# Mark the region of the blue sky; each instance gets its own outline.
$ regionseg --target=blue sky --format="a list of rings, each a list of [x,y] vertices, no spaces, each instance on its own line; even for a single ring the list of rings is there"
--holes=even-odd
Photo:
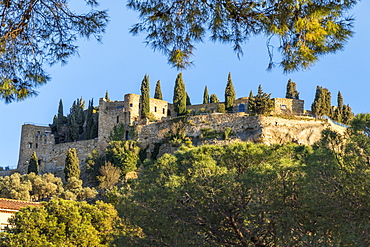
[[[71,58],[66,66],[56,65],[48,69],[52,79],[49,83],[39,89],[39,96],[20,102],[8,104],[0,103],[0,166],[17,166],[21,127],[25,123],[31,123],[47,125],[51,123],[54,116],[57,112],[59,99],[63,100],[65,116],[68,112],[73,101],[82,96],[87,101],[93,98],[96,106],[99,100],[108,89],[111,100],[123,100],[123,95],[127,93],[140,93],[140,84],[145,74],[150,75],[151,96],[153,96],[156,81],[160,79],[164,100],[172,101],[172,95],[175,78],[179,72],[167,64],[166,57],[158,52],[154,52],[143,43],[145,35],[132,36],[128,33],[129,27],[137,21],[136,13],[126,9],[125,1],[113,0],[100,6],[104,9],[108,9],[111,17],[102,45],[94,40],[86,41],[82,40],[78,43],[80,47],[78,56]],[[271,72],[267,72],[268,57],[265,42],[265,37],[261,36],[252,39],[243,46],[244,56],[239,60],[233,52],[231,46],[218,44],[207,41],[196,46],[194,60],[195,66],[188,70],[182,71],[185,84],[193,104],[201,103],[205,85],[207,85],[210,94],[215,93],[222,101],[227,79],[227,74],[231,71],[234,86],[238,97],[248,96],[250,90],[256,93],[258,85],[262,84],[263,90],[268,93],[272,93],[272,97],[284,97],[288,78],[296,82],[301,99],[305,100],[305,109],[309,109],[314,97],[316,85],[327,87],[332,94],[332,105],[336,104],[336,96],[339,89],[342,93],[345,104],[349,104],[355,113],[370,112],[370,65],[369,61],[370,55],[370,1],[363,1],[358,4],[350,14],[356,18],[355,27],[355,35],[348,43],[343,51],[322,57],[320,61],[309,70],[284,75],[280,69],[276,68]]]

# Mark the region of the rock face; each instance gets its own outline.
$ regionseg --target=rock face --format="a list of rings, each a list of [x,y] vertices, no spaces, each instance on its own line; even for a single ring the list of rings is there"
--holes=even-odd
[[[141,147],[146,149],[148,157],[158,157],[166,153],[172,153],[178,148],[181,141],[177,143],[170,138],[181,136],[188,142],[194,145],[213,144],[222,145],[233,142],[239,142],[248,141],[267,144],[281,144],[291,142],[303,145],[312,145],[320,139],[322,130],[329,128],[343,134],[346,128],[334,124],[330,122],[307,117],[290,117],[274,117],[250,116],[245,113],[241,112],[239,113],[229,113],[225,114],[217,113],[202,115],[173,118],[144,125],[143,124],[133,125],[136,135],[135,139],[140,143]],[[63,172],[66,155],[66,151],[70,148],[76,148],[78,157],[82,168],[89,153],[94,149],[103,150],[107,143],[100,135],[97,139],[67,143],[55,144],[54,139],[49,127],[30,125],[23,125],[18,168],[19,172],[24,173],[27,171],[28,161],[33,151],[35,151],[40,161],[40,166],[43,173],[50,172],[63,177]],[[231,130],[230,138],[225,141],[223,137],[226,130]]]
[[[192,144],[196,146],[206,144],[224,145],[233,142],[239,142],[248,141],[270,145],[272,144],[295,143],[302,145],[311,145],[320,140],[322,130],[329,128],[342,134],[345,132],[346,128],[339,126],[327,121],[318,120],[309,117],[305,117],[288,119],[277,117],[249,116],[243,113],[219,114],[216,113],[212,114],[179,118],[143,126],[137,128],[139,138],[138,140],[144,148],[147,147],[149,153],[153,152],[153,144],[168,142],[168,135],[177,135],[183,133],[192,140]],[[157,157],[169,152],[174,152],[179,145],[169,143],[160,147],[159,152]],[[222,140],[223,134],[227,128],[231,128],[233,134],[229,140]],[[208,137],[205,133],[208,133]]]

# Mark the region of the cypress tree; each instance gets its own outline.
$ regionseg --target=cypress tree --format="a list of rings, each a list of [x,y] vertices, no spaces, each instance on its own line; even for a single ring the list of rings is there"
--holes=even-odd
[[[290,79],[289,78],[287,85],[286,98],[291,99],[299,99],[299,93],[296,89],[296,83],[294,82]]]
[[[210,99],[210,103],[218,103],[219,101],[218,97],[214,94],[211,94]]]
[[[225,105],[226,111],[231,112],[233,111],[234,102],[236,97],[236,94],[233,85],[231,77],[231,73],[229,73],[228,76],[227,87],[226,85],[225,92]]]
[[[149,85],[149,76],[147,75],[145,75],[141,85],[141,116],[142,118],[146,118],[148,115],[150,111],[150,97],[149,90],[150,92]]]
[[[163,100],[161,87],[160,82],[160,80],[158,80],[156,84],[154,98],[157,99]]]
[[[37,152],[33,152],[30,158],[28,168],[28,174],[32,172],[34,172],[37,176],[39,173],[39,166],[38,159],[36,153]]]
[[[76,153],[76,149],[74,148],[72,148],[67,150],[67,156],[65,162],[65,167],[64,171],[65,175],[65,180],[68,181],[68,179],[74,177],[78,179],[80,178],[80,172],[79,161]]]
[[[85,124],[85,132],[84,130],[85,135],[85,139],[91,139],[95,138],[93,129],[94,127],[94,121],[93,104],[93,98],[88,104],[88,108],[86,111]]]
[[[73,104],[70,110],[70,114],[67,117],[68,136],[67,140],[70,141],[75,141],[79,139],[80,135],[84,132],[85,114],[84,112],[85,102],[81,98],[73,102]]]
[[[104,99],[108,102],[110,102],[109,93],[108,95],[108,91],[107,89],[105,95]]]
[[[340,122],[342,122],[343,112],[343,98],[340,91],[338,91],[337,100],[337,106],[334,111],[332,117],[333,120]]]
[[[248,111],[251,113],[255,113],[255,101],[252,90],[251,89],[249,94],[248,101]]]
[[[312,113],[317,116],[320,117],[324,115],[329,115],[330,117],[331,107],[331,96],[329,91],[328,90],[328,89],[318,86],[317,86],[316,90],[315,97],[314,101],[311,106]]]
[[[209,87],[205,86],[203,98],[203,104],[208,104],[209,103],[209,99],[208,88]]]
[[[188,94],[187,92],[186,95],[186,105],[191,105],[191,100],[189,95]]]
[[[338,91],[337,100],[337,104],[338,108],[341,108],[342,110],[343,106],[343,99],[342,95],[340,91]]]
[[[183,81],[182,74],[183,73],[179,73],[177,77],[175,82],[174,93],[173,98],[174,110],[177,114],[179,116],[186,114],[186,102],[187,98],[186,94],[185,85]]]

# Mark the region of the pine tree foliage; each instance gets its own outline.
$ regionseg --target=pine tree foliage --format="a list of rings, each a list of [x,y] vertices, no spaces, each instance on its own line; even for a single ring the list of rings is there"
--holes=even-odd
[[[177,76],[175,83],[173,99],[174,109],[178,116],[184,115],[186,112],[186,108],[187,94],[185,89],[185,85],[183,81],[182,74],[183,73],[179,73]]]
[[[330,116],[331,108],[331,95],[328,89],[318,86],[317,86],[316,90],[315,97],[314,101],[311,106],[312,114],[316,115],[316,116],[320,117],[324,115]]]
[[[290,79],[289,78],[287,85],[286,98],[289,99],[299,99],[299,93],[296,89],[296,83],[294,82]]]
[[[352,120],[354,117],[354,113],[352,111],[351,107],[348,105],[343,105],[342,114],[342,122],[345,124],[350,124]]]
[[[301,0],[295,1],[284,0],[280,2],[272,1],[218,1],[214,0],[200,1],[184,1],[134,0],[128,0],[128,7],[138,13],[140,21],[131,28],[130,32],[135,35],[142,32],[147,34],[146,41],[153,49],[162,51],[168,58],[170,64],[180,69],[189,67],[193,63],[190,59],[195,49],[195,44],[209,38],[214,41],[231,44],[238,57],[243,55],[242,44],[254,36],[263,34],[267,37],[267,49],[270,59],[268,68],[272,68],[276,65],[283,68],[283,72],[291,72],[296,70],[310,68],[321,56],[341,50],[346,42],[352,35],[353,19],[345,16],[347,12],[359,1],[355,0],[351,1],[341,0],[337,1],[323,0],[313,2]],[[274,39],[279,47],[281,61],[273,62],[274,46]]]
[[[76,149],[74,148],[72,148],[67,150],[67,154],[65,162],[65,170],[64,168],[65,180],[68,181],[71,177],[78,179],[80,178],[80,171],[79,160],[77,156]]]
[[[248,101],[248,111],[252,113],[255,111],[255,107],[256,107],[255,101],[252,90],[251,89],[249,94]]]
[[[252,95],[252,91],[250,91],[250,97],[248,103],[248,111],[258,114],[267,114],[271,112],[273,110],[274,104],[273,100],[271,98],[271,94],[264,93],[261,85],[259,85],[257,95],[255,96]]]
[[[149,80],[149,76],[147,75],[145,75],[141,85],[141,117],[143,118],[147,118],[149,113],[150,113],[150,91]]]
[[[203,104],[208,104],[210,100],[209,99],[208,87],[206,85],[205,87],[203,97]]]
[[[44,69],[44,65],[59,63],[66,64],[68,59],[73,55],[77,54],[78,46],[75,44],[79,37],[101,39],[101,34],[104,33],[108,18],[106,11],[97,10],[98,2],[94,0],[89,0],[85,1],[91,8],[88,12],[82,13],[78,13],[70,8],[68,1],[60,0],[27,1],[21,0],[6,0],[0,2],[0,11],[1,15],[0,24],[0,98],[8,103],[13,101],[22,100],[30,96],[37,95],[36,88],[48,82],[51,78]]]
[[[227,84],[225,90],[225,105],[226,111],[231,112],[233,111],[234,102],[236,98],[236,95],[232,81],[231,74],[230,72],[228,75],[228,79]]]
[[[216,94],[211,94],[210,97],[210,103],[216,103],[220,102]]]
[[[39,164],[38,159],[36,153],[37,152],[33,152],[30,158],[28,168],[28,174],[32,172],[36,174],[36,175],[39,174]]]
[[[154,98],[157,99],[163,100],[162,92],[161,87],[160,80],[158,80],[156,84]]]

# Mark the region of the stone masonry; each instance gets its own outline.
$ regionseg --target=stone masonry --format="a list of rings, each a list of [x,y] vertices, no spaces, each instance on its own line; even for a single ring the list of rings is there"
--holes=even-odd
[[[310,145],[319,139],[323,129],[328,127],[335,128],[329,123],[315,120],[311,118],[303,118],[299,120],[291,120],[275,117],[248,116],[248,97],[236,99],[234,107],[234,113],[215,113],[218,103],[188,106],[188,110],[195,111],[205,108],[207,112],[214,112],[209,114],[183,117],[176,117],[173,106],[166,101],[155,99],[150,99],[150,110],[152,117],[151,122],[140,117],[141,103],[140,95],[132,94],[126,94],[123,101],[107,101],[102,98],[99,102],[98,138],[90,140],[71,142],[56,144],[50,127],[25,124],[22,129],[18,165],[17,169],[22,174],[27,172],[28,163],[32,152],[36,151],[40,164],[41,173],[51,172],[62,177],[67,150],[75,147],[82,168],[88,155],[92,150],[97,149],[102,152],[107,145],[107,138],[116,124],[124,124],[126,131],[124,139],[136,139],[143,148],[164,141],[170,133],[174,134],[182,131],[195,140],[200,137],[205,128],[221,134],[228,127],[232,129],[234,141],[249,141],[269,144],[278,143],[294,142],[306,145]],[[298,115],[303,114],[303,100],[275,98],[275,114]],[[134,129],[136,134],[135,138],[129,135],[129,128]],[[343,132],[345,127],[338,131]]]

